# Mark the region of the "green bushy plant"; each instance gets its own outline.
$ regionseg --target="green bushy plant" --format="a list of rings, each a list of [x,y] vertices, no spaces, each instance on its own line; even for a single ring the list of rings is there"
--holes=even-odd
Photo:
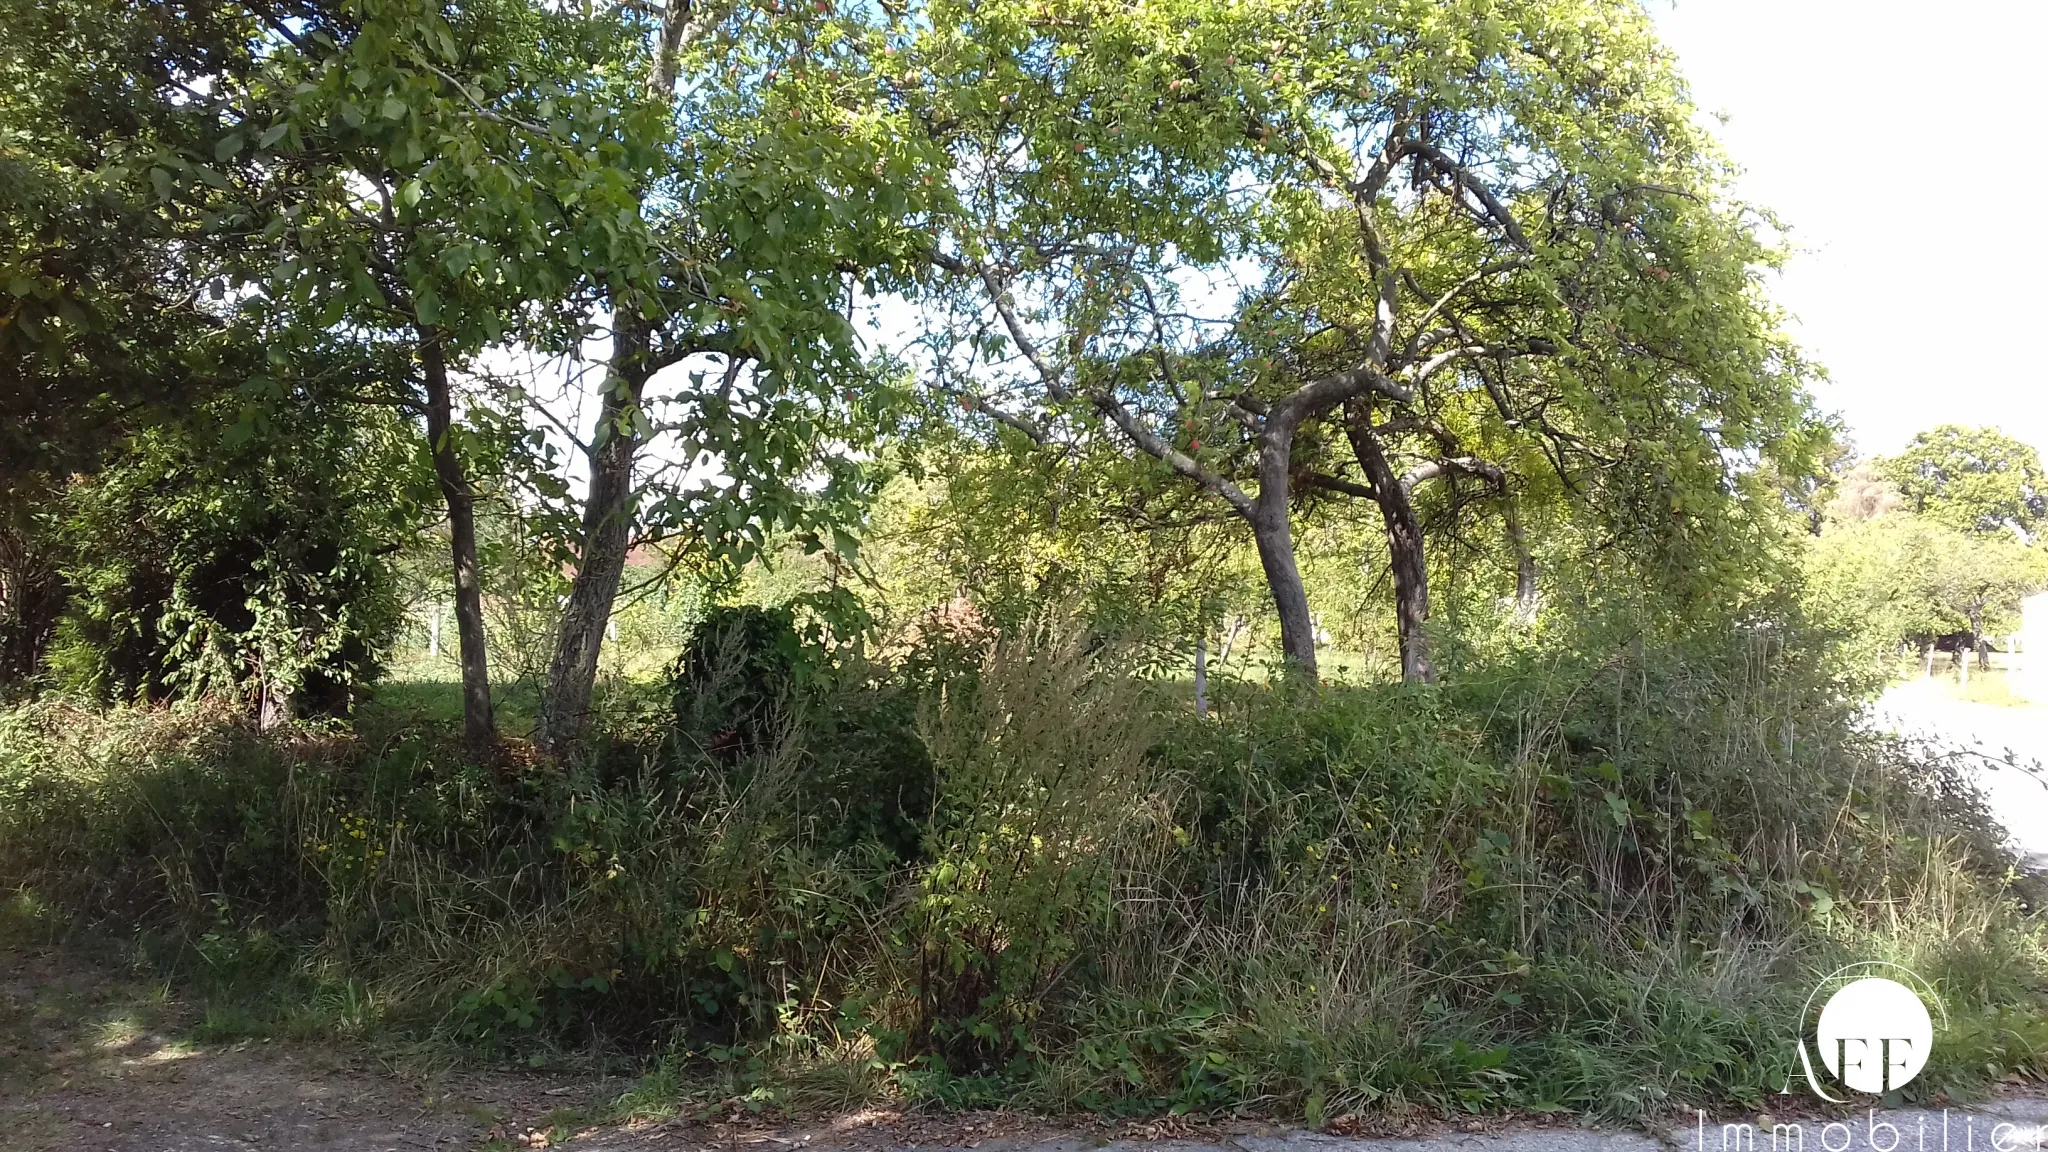
[[[253,732],[221,710],[11,711],[0,734],[0,882],[43,908],[150,928],[187,967],[256,964],[316,980],[312,1003],[502,1051],[602,1037],[671,1054],[663,1082],[770,1100],[895,1096],[1138,1112],[1262,1108],[1319,1122],[1374,1108],[1558,1108],[1642,1118],[1685,1104],[1758,1103],[1790,1074],[1785,1030],[1813,976],[1846,959],[1896,959],[1935,979],[1957,1024],[1918,1091],[1964,1093],[2008,1072],[2042,1073],[2048,955],[2033,882],[2018,874],[1956,759],[1863,732],[1811,644],[1786,626],[1738,625],[1690,639],[1587,630],[1459,671],[1442,687],[1327,687],[1311,702],[1255,685],[1217,683],[1212,714],[1197,718],[1085,632],[1055,626],[994,636],[967,667],[953,655],[884,665],[839,652],[797,688],[754,695],[781,703],[773,737],[720,755],[693,740],[649,739],[589,764],[478,764],[440,733],[410,726],[369,736]],[[920,797],[863,809],[888,780],[923,781]]]
[[[416,527],[420,477],[400,422],[388,414],[347,413],[299,396],[266,405],[257,424],[197,421],[140,432],[100,473],[75,480],[65,495],[59,534],[69,542],[71,599],[48,660],[63,682],[103,700],[212,696],[249,701],[267,718],[294,709],[329,713],[345,710],[351,693],[374,674],[400,619],[392,554]]]

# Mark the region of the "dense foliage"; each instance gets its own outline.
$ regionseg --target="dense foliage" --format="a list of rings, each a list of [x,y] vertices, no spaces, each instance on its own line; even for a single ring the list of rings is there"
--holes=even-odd
[[[391,555],[418,531],[423,490],[412,447],[397,420],[346,424],[299,400],[269,407],[259,429],[229,423],[154,430],[136,436],[102,471],[69,487],[55,528],[73,595],[48,660],[60,679],[106,701],[214,696],[247,701],[267,725],[297,709],[336,713],[375,676],[400,620]]]
[[[1585,632],[1489,671],[1458,669],[1453,690],[1339,689],[1306,710],[1277,707],[1272,688],[1230,687],[1211,719],[1189,716],[1072,628],[1043,626],[989,642],[976,661],[822,664],[792,693],[772,617],[742,616],[709,631],[733,680],[793,706],[774,741],[664,739],[569,771],[480,767],[430,730],[369,724],[362,739],[281,746],[199,711],[87,721],[57,702],[12,713],[0,742],[0,866],[33,896],[28,908],[146,926],[160,947],[197,949],[198,972],[245,989],[215,1028],[425,1026],[502,1051],[606,1036],[672,1044],[667,1083],[731,1074],[766,1100],[797,1100],[835,1076],[844,1093],[1130,1110],[1227,1108],[1255,1100],[1319,1121],[1390,1103],[1465,1110],[1518,1105],[1648,1117],[1682,1102],[1763,1101],[1791,1068],[1776,1024],[1806,986],[1795,974],[1847,955],[1898,958],[1941,983],[1958,1023],[1917,1092],[1960,1091],[2009,1070],[2039,1074],[2048,956],[1989,822],[1953,760],[1915,756],[1853,731],[1833,684],[1787,633],[1736,635],[1655,650]],[[684,704],[703,691],[701,652],[679,671]],[[332,1018],[335,981],[353,986],[353,1018]]]
[[[582,1046],[647,1058],[646,1103],[898,1099],[1129,1111],[1266,1109],[1322,1122],[1380,1107],[1569,1109],[1642,1119],[1684,1103],[1761,1103],[1791,1072],[1783,1031],[1812,970],[1882,956],[1934,978],[1956,1019],[1924,1097],[2048,1071],[2042,900],[1950,755],[1870,734],[1858,711],[1907,652],[1990,647],[2048,575],[2039,456],[1996,429],[1934,428],[1897,457],[1855,461],[1806,391],[1814,375],[1764,289],[1779,257],[1636,0],[840,0],[560,4],[526,0],[0,0],[0,883],[0,928],[107,934],[211,999],[207,1033],[404,1031],[498,1057]]]

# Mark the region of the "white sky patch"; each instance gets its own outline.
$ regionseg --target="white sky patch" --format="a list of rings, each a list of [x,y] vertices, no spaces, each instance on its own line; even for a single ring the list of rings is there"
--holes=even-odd
[[[1715,130],[1732,159],[1745,169],[1737,192],[1782,216],[1797,252],[1773,293],[1797,317],[1795,336],[1833,375],[1817,392],[1822,407],[1841,412],[1864,454],[1897,452],[1916,432],[1943,422],[1997,425],[2048,453],[2048,370],[2032,347],[2048,313],[2048,232],[2037,224],[2031,201],[2048,178],[2042,114],[2048,107],[2048,74],[2037,57],[2048,36],[2048,4],[2038,0],[1952,0],[1937,6],[1903,0],[1649,0],[1663,39],[1673,49],[1703,111],[1728,116]]]
[[[581,446],[591,443],[610,351],[609,337],[599,337],[585,342],[579,357],[545,356],[521,345],[488,348],[479,359],[478,368],[498,380],[516,382],[527,394],[526,427],[544,430],[561,455],[559,473],[580,503],[588,491],[589,462]],[[720,461],[708,453],[689,453],[672,432],[662,432],[640,452],[636,471],[641,484],[658,479],[665,486],[690,489],[728,481]],[[649,382],[645,394],[649,416],[659,424],[670,399],[691,389],[691,372],[703,373],[713,385],[724,370],[722,357],[706,355],[688,358],[657,373]],[[494,394],[491,403],[503,403]]]

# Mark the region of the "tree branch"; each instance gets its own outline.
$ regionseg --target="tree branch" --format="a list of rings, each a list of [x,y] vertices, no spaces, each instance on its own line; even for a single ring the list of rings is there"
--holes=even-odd
[[[1514,246],[1525,252],[1532,252],[1533,248],[1512,215],[1490,189],[1469,170],[1434,145],[1418,141],[1408,144],[1407,153],[1424,157],[1439,171],[1449,176],[1481,202],[1487,213],[1507,235]]]
[[[1331,491],[1364,499],[1378,501],[1379,493],[1368,484],[1364,484],[1325,473],[1311,471],[1302,474],[1298,477],[1303,486]]]

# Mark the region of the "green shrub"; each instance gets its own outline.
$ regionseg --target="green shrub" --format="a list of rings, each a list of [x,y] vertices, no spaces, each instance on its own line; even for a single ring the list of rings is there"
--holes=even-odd
[[[498,1051],[597,1039],[670,1054],[656,1083],[788,1101],[898,1097],[1124,1111],[1259,1109],[1323,1120],[1370,1108],[1561,1108],[1638,1118],[1687,1104],[1759,1104],[1791,1074],[1788,1026],[1815,975],[1849,959],[1894,959],[1935,980],[1956,1023],[1916,1093],[1965,1093],[2009,1072],[2042,1072],[2048,961],[2035,882],[2019,875],[1956,760],[1856,730],[1850,704],[1782,632],[1736,628],[1715,642],[1595,645],[1582,636],[1427,687],[1326,688],[1310,702],[1254,685],[1214,684],[1214,713],[1197,718],[1076,630],[1044,627],[993,638],[972,666],[928,654],[890,668],[842,652],[796,683],[783,664],[745,657],[764,737],[720,752],[691,739],[647,738],[585,765],[483,766],[437,729],[256,734],[219,709],[81,711],[49,702],[9,711],[0,725],[0,887],[48,914],[145,929],[174,967],[285,973],[302,991],[274,1027],[406,1026]]]
[[[400,619],[392,554],[415,527],[419,477],[405,431],[393,416],[348,420],[309,401],[292,400],[267,408],[258,431],[229,421],[152,429],[136,435],[101,472],[73,480],[63,498],[58,535],[67,541],[69,604],[47,658],[60,683],[103,700],[162,700],[210,695],[245,701],[266,718],[297,711],[332,714],[346,711],[352,689],[373,677]]]

